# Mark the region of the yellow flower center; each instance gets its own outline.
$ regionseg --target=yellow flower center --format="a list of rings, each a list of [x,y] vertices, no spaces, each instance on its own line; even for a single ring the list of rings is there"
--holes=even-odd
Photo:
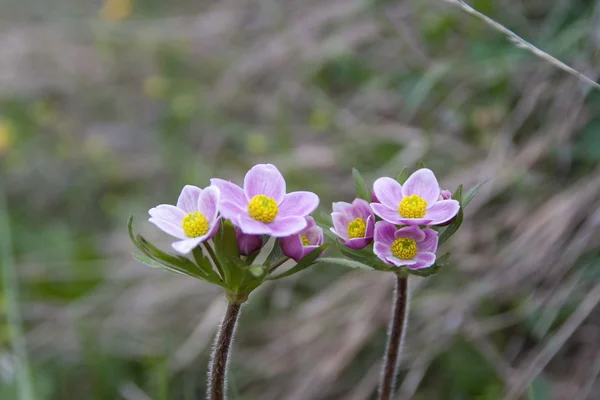
[[[408,260],[412,259],[418,254],[416,242],[412,239],[408,238],[397,238],[392,244],[391,249],[394,256],[402,260]]]
[[[359,238],[361,238],[365,236],[366,230],[366,221],[361,218],[356,218],[356,219],[348,224],[348,227],[347,232],[350,239]]]
[[[279,210],[276,201],[272,198],[265,195],[255,195],[250,201],[248,207],[248,211],[250,216],[254,219],[260,221],[264,223],[268,223],[273,222],[278,214]]]
[[[401,216],[405,218],[423,218],[426,214],[426,209],[428,202],[421,197],[415,194],[411,195],[403,198],[399,206],[398,210]]]
[[[186,236],[193,238],[203,236],[208,232],[209,228],[209,224],[207,219],[205,215],[200,212],[194,212],[189,214],[182,220],[182,227],[184,232]]]
[[[310,244],[306,236],[302,235],[301,236],[301,241],[303,246],[310,246]]]

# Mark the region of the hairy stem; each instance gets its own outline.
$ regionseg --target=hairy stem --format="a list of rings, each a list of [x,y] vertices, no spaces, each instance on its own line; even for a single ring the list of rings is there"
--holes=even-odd
[[[394,305],[393,312],[388,331],[388,341],[382,367],[378,397],[379,400],[391,400],[395,387],[395,380],[397,368],[407,324],[408,304],[408,277],[397,275]]]
[[[229,304],[223,319],[218,333],[216,339],[209,369],[209,378],[207,395],[207,399],[212,400],[226,400],[227,381],[226,377],[230,351],[237,325],[238,318],[240,313],[241,304]]]

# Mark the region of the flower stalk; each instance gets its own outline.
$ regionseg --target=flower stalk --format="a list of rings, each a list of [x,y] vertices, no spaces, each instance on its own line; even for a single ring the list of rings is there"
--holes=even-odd
[[[399,361],[407,325],[408,309],[409,304],[408,289],[408,277],[400,274],[396,274],[396,284],[394,305],[391,319],[388,331],[388,338],[386,350],[382,366],[378,396],[378,400],[390,400],[395,390],[395,383]]]
[[[217,334],[209,368],[208,395],[208,400],[222,400],[226,399],[227,385],[226,377],[230,353],[237,326],[237,322],[240,314],[241,304],[237,304],[229,303],[224,316],[219,330]]]

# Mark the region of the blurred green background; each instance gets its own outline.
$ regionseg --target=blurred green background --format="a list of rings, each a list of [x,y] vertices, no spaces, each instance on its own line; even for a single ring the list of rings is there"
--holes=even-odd
[[[600,92],[520,48],[452,2],[437,0],[294,0],[178,1],[140,0],[3,0],[0,5],[0,257],[3,268],[0,331],[0,399],[18,399],[17,381],[36,391],[34,399],[202,399],[211,341],[226,303],[218,290],[202,282],[146,268],[132,259],[125,221],[133,213],[138,231],[168,248],[170,239],[146,222],[148,208],[175,201],[183,184],[207,185],[212,175],[240,182],[246,170],[255,163],[274,162],[286,176],[289,190],[308,189],[321,195],[321,212],[328,212],[332,201],[353,200],[352,166],[360,169],[369,181],[423,161],[437,173],[444,188],[489,181],[467,210],[465,225],[443,250],[453,252],[452,267],[429,279],[411,279],[413,296],[408,335],[401,367],[399,398],[432,399],[595,399],[600,391],[600,309],[600,168]],[[320,265],[312,271],[270,284],[253,294],[243,311],[230,373],[230,399],[372,399],[377,382],[393,284],[393,277]],[[600,2],[579,0],[472,0],[471,5],[595,80],[600,72]],[[30,376],[20,373],[13,349],[25,340]]]

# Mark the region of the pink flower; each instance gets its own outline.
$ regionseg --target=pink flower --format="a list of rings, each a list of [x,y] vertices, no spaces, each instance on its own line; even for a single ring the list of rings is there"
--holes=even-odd
[[[440,190],[440,195],[438,199],[439,201],[444,200],[448,200],[452,199],[452,193],[448,190]]]
[[[211,179],[211,183],[220,189],[221,195],[219,205],[219,210],[224,218],[228,219],[246,234],[259,235],[265,234],[277,237],[286,237],[297,233],[306,227],[307,223],[305,217],[314,211],[319,203],[319,198],[315,193],[300,191],[286,194],[286,184],[284,178],[275,166],[270,164],[259,164],[250,169],[244,178],[244,189],[230,182],[220,179]]]
[[[371,195],[371,202],[376,203],[380,203],[376,195],[374,190],[372,190]]]
[[[440,188],[436,178],[431,170],[423,168],[416,171],[408,178],[404,185],[399,184],[396,180],[386,177],[377,179],[374,184],[374,192],[380,203],[371,203],[372,210],[384,220],[397,225],[436,225],[445,223],[457,215],[461,204],[455,200],[439,200],[440,194]]]
[[[185,185],[177,201],[177,206],[163,204],[149,210],[150,217],[149,221],[165,232],[181,240],[173,243],[172,247],[181,254],[187,254],[202,242],[208,240],[214,236],[218,229],[220,219],[217,208],[219,197],[219,190],[215,187],[208,187],[203,190],[195,186]]]
[[[324,237],[322,228],[318,227],[313,218],[309,216],[306,219],[307,225],[305,229],[294,235],[282,238],[280,242],[281,244],[281,248],[284,254],[298,262],[308,254],[323,244]]]
[[[375,216],[367,201],[357,198],[351,203],[341,202],[333,203],[333,208],[332,219],[334,227],[329,229],[334,233],[341,238],[345,246],[355,249],[361,249],[365,247],[372,241],[374,232]]]
[[[409,226],[398,229],[393,224],[383,221],[378,221],[375,226],[375,236],[374,253],[384,262],[390,265],[401,266],[405,266],[410,269],[420,269],[430,267],[435,263],[436,257],[435,253],[438,245],[438,234],[435,230],[428,228],[422,230],[417,226]]]
[[[257,251],[262,247],[263,243],[263,239],[261,235],[251,235],[245,234],[238,228],[236,228],[236,237],[240,254],[243,256],[247,256]]]

